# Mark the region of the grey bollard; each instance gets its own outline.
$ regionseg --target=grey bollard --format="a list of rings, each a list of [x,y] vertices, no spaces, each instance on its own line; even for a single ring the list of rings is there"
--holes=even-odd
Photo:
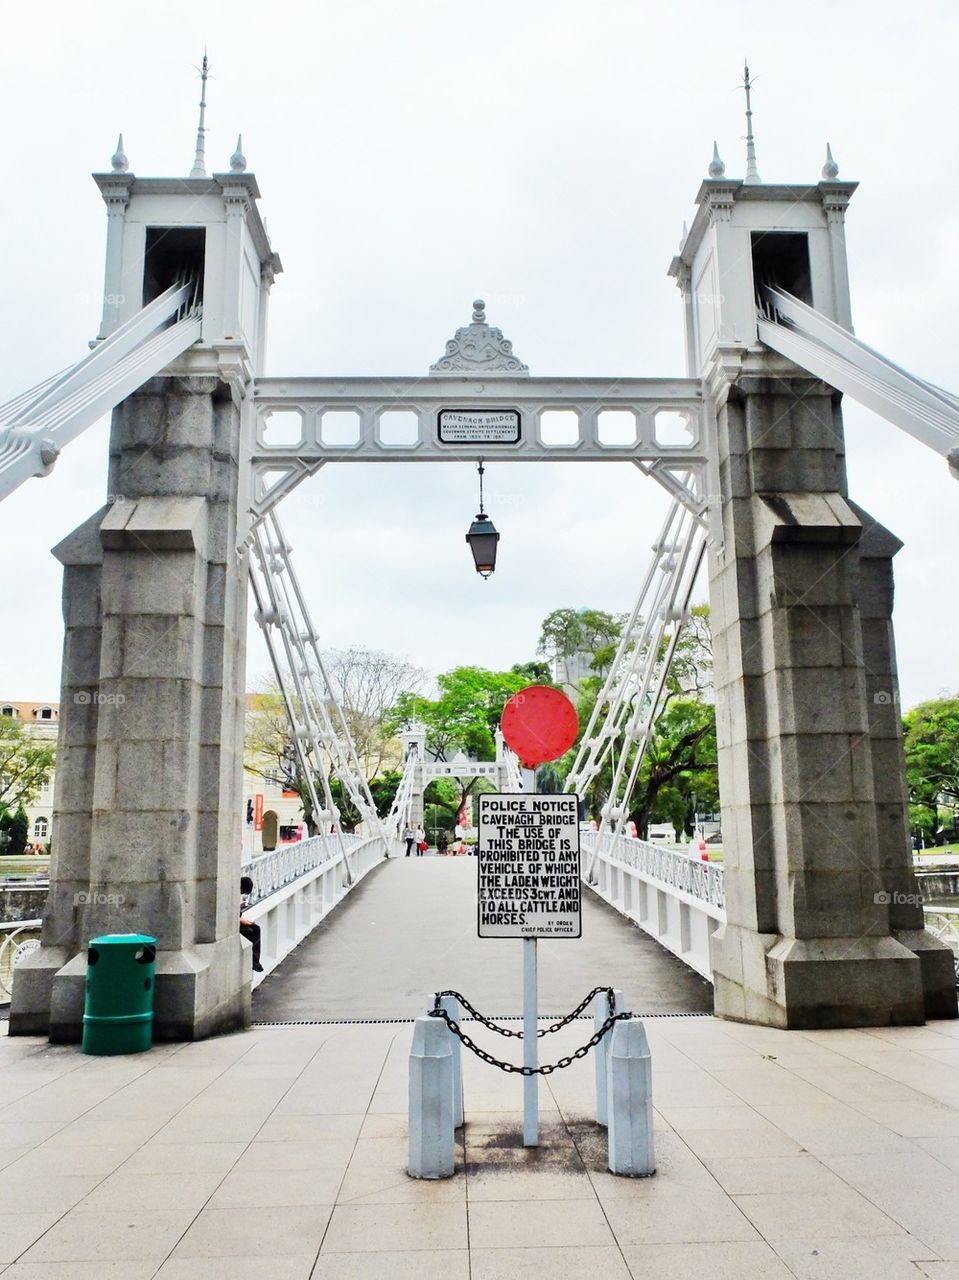
[[[649,1176],[655,1172],[651,1057],[644,1026],[640,1018],[630,1018],[617,1023],[613,1029],[608,1058],[608,1168],[613,1174],[636,1177]]]
[[[454,1129],[463,1126],[464,1119],[461,1042],[446,1028],[451,1045],[453,1058],[452,1080],[453,1100],[453,1117]],[[439,1003],[453,1021],[459,1022],[460,1016],[458,1001],[452,996],[444,996]]]
[[[607,1088],[607,1057],[612,1031],[596,1046],[595,1053],[596,1102],[596,1122],[604,1127],[608,1124]],[[598,1031],[606,1021],[609,1013],[607,994],[603,992],[594,997],[594,1030]],[[622,990],[613,989],[614,1013],[622,1013],[624,1008]]]
[[[454,1171],[453,1079],[453,1058],[448,1029],[443,1021],[423,1014],[415,1020],[409,1063],[409,1175],[414,1178],[433,1179],[451,1177]]]

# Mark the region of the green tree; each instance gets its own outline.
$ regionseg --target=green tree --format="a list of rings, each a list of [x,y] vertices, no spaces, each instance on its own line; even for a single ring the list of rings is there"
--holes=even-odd
[[[0,847],[0,852],[14,855],[18,855],[23,853],[27,843],[29,831],[29,824],[26,812],[21,803],[14,811],[5,810],[0,818],[0,829],[7,838]]]
[[[461,800],[461,787],[458,781],[451,778],[440,778],[431,781],[424,792],[424,827],[430,840],[438,840],[439,834],[444,831],[451,836],[457,823]]]
[[[630,801],[630,819],[635,822],[640,838],[646,838],[650,821],[657,817],[672,822],[676,831],[682,831],[689,821],[693,792],[704,797],[709,790],[715,791],[716,767],[716,740],[715,707],[697,699],[676,698],[656,721]]]
[[[416,694],[405,693],[398,698],[393,711],[392,722],[395,727],[419,719],[427,728],[427,753],[435,760],[448,760],[460,749],[478,760],[495,759],[495,735],[506,700],[529,684],[525,675],[513,671],[497,672],[474,666],[461,666],[442,674],[436,679],[440,695],[431,701]]]
[[[924,702],[907,712],[903,718],[904,742],[907,780],[911,798],[911,821],[923,830],[930,842],[934,842],[940,830],[940,805],[952,811],[959,806],[959,695]]]
[[[646,837],[650,820],[671,821],[678,832],[689,827],[695,807],[701,810],[718,807],[716,764],[715,709],[707,699],[712,686],[712,660],[708,605],[695,606],[677,644],[654,729],[627,805],[640,836]],[[613,752],[591,783],[584,798],[588,814],[598,819],[612,784],[612,758],[618,759],[622,750],[636,751],[621,741],[613,744]],[[603,682],[599,676],[584,680],[579,703],[581,734],[585,731],[597,699],[601,696]],[[571,769],[576,749],[558,763],[563,776]],[[597,732],[602,732],[605,719],[605,710],[597,722]]]
[[[247,711],[245,729],[244,768],[252,775],[273,781],[279,779],[284,790],[292,791],[298,796],[308,835],[313,836],[319,833],[307,780],[300,767],[298,757],[293,744],[285,702],[276,680],[269,680],[253,698],[253,706]],[[318,775],[314,781],[321,803],[323,796]]]
[[[605,611],[585,608],[578,610],[566,607],[555,610],[543,620],[537,651],[552,664],[557,664],[569,676],[569,664],[579,655],[592,655],[591,668],[602,674],[607,670],[614,656],[624,620]],[[567,679],[564,683],[574,683]]]
[[[702,698],[711,696],[713,685],[713,665],[710,608],[706,602],[692,607],[689,617],[681,632],[668,674],[664,707],[675,696]]]
[[[440,695],[435,699],[427,699],[415,694],[403,694],[397,699],[392,718],[394,731],[404,724],[418,719],[425,725],[427,733],[426,752],[433,760],[450,761],[460,751],[472,759],[487,761],[495,759],[495,732],[499,725],[503,708],[510,697],[531,683],[526,674],[516,671],[496,672],[473,666],[462,666],[442,674],[436,679]],[[458,779],[460,786],[459,808],[468,796],[478,789],[479,779],[464,777]]]
[[[53,771],[55,759],[55,746],[49,739],[37,737],[26,732],[21,724],[11,717],[0,717],[0,813],[16,811],[19,807],[31,804],[38,796],[43,785],[48,782]]]
[[[698,745],[693,762],[694,767],[684,769],[660,785],[650,816],[650,821],[671,823],[678,838],[694,834],[695,814],[714,811],[719,808],[718,779],[715,763],[715,734],[711,729],[711,735]]]
[[[384,652],[355,646],[348,649],[326,651],[323,655],[324,665],[344,714],[360,763],[368,779],[374,779],[400,762],[400,746],[389,727],[389,714],[399,694],[404,691],[417,693],[426,686],[427,671]]]
[[[548,662],[533,660],[528,662],[513,664],[509,671],[523,677],[528,684],[554,685],[552,675]]]
[[[377,814],[382,818],[388,815],[401,779],[401,774],[394,770],[388,770],[368,783]],[[353,831],[362,819],[349,794],[343,787],[339,779],[332,779],[331,790],[334,802],[340,811],[341,823],[345,831]]]

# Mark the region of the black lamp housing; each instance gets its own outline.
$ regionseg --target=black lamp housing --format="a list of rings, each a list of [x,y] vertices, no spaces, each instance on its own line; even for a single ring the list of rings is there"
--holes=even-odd
[[[478,465],[480,485],[480,509],[465,537],[472,553],[477,573],[485,579],[489,578],[495,570],[497,550],[497,544],[501,536],[483,509],[483,482],[484,468],[482,458]]]
[[[466,536],[474,559],[476,570],[484,579],[488,579],[495,570],[497,547],[500,535],[487,515],[481,511],[473,521]]]

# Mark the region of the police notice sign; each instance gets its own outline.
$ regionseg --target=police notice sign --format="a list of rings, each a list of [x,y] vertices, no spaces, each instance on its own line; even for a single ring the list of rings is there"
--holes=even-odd
[[[480,937],[551,938],[581,937],[580,875],[578,801],[575,795],[484,794],[479,797],[478,852],[478,933]]]

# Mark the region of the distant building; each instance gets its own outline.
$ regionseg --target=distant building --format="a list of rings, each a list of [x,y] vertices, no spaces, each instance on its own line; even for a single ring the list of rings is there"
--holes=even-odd
[[[0,716],[17,721],[28,736],[48,740],[55,746],[59,727],[59,704],[47,702],[27,702],[15,700],[1,700],[0,705]],[[55,771],[52,772],[33,802],[24,806],[28,821],[28,844],[39,850],[47,846],[51,836]]]
[[[560,686],[566,694],[575,700],[581,692],[583,679],[598,674],[592,668],[594,657],[593,653],[586,651],[579,651],[567,657],[557,656],[551,660],[551,672],[554,683]]]
[[[285,789],[280,770],[275,761],[264,759],[262,774],[244,768],[243,857],[247,858],[298,840],[306,835],[301,804],[297,793]],[[59,703],[29,702],[10,699],[0,701],[0,715],[17,721],[29,736],[47,739],[55,746],[59,728]],[[51,838],[55,776],[54,769],[34,801],[24,806],[28,822],[28,843],[38,851],[48,846]],[[256,695],[247,696],[248,713],[254,708]]]
[[[242,831],[242,852],[244,861],[263,852],[269,852],[285,844],[296,842],[307,835],[300,798],[297,793],[284,788],[284,780],[278,759],[273,755],[253,756],[245,743],[243,780],[244,808]],[[250,693],[246,694],[247,725],[250,715],[257,710],[257,702],[261,695]]]
[[[307,835],[300,798],[297,793],[284,788],[278,771],[267,771],[265,777],[244,769],[243,777],[245,804],[242,845],[244,859],[302,839]]]

